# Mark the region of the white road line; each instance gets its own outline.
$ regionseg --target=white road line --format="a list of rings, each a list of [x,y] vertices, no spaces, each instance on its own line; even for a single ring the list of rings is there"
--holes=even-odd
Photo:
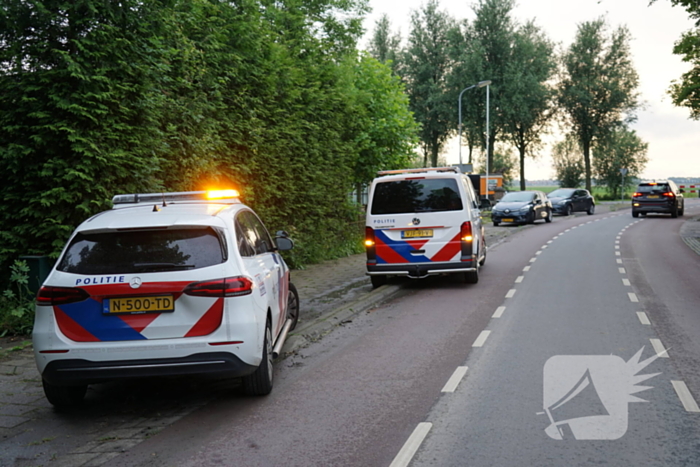
[[[548,246],[549,245],[544,245],[540,248],[543,250],[547,248]]]
[[[620,246],[619,245],[615,245],[615,249],[618,250],[620,249]]]
[[[619,251],[615,251],[615,255],[618,256],[622,255],[621,254]]]
[[[525,272],[528,272],[530,270],[530,266],[527,266],[523,268],[524,273]]]
[[[524,276],[518,276],[515,281],[515,283],[522,283],[523,279],[524,281]]]
[[[542,252],[542,250],[540,250],[536,252],[536,255],[540,255]]]
[[[484,330],[486,331],[482,331],[475,341],[472,347],[482,347],[485,343],[491,332],[492,331],[488,331]]]
[[[682,381],[672,381],[671,382],[680,400],[684,407],[687,412],[700,413],[700,408],[695,400],[692,395],[686,384]]]
[[[516,291],[516,289],[510,289],[507,293],[505,297],[506,298],[512,298],[514,295]]]
[[[628,293],[629,298],[631,302],[637,303],[639,302],[638,298],[635,293]]]
[[[623,263],[622,259],[618,259],[616,260],[618,264],[622,264]]]
[[[506,307],[505,306],[501,306],[497,308],[495,312],[492,316],[492,318],[500,318],[503,314],[506,309]]]
[[[616,239],[615,244],[619,244],[620,242],[621,241],[617,240]]]
[[[432,423],[423,422],[418,424],[411,435],[401,449],[390,465],[390,467],[407,467],[428,433],[432,427]]]
[[[549,244],[553,243],[553,240],[551,240],[546,243]]]
[[[626,272],[625,268],[620,268],[618,269],[620,274],[625,274]]]
[[[665,358],[669,358],[668,352],[667,351],[660,340],[661,339],[650,339],[650,341],[658,357]]]
[[[531,258],[529,262],[532,263],[536,261],[536,258],[532,257],[534,258]]]
[[[441,392],[446,393],[454,393],[457,387],[466,374],[469,367],[463,366],[459,366],[454,372],[448,381],[443,388]]]
[[[645,325],[649,325],[651,324],[649,319],[645,312],[637,312],[637,315],[641,324]]]
[[[625,278],[623,278],[622,281],[624,286],[631,286],[631,284],[629,280]]]

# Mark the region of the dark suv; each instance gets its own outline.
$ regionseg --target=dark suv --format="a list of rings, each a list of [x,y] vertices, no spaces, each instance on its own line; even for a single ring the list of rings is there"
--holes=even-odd
[[[684,201],[683,192],[672,180],[653,181],[643,182],[638,185],[637,189],[632,198],[632,216],[637,218],[640,214],[644,216],[649,213],[670,213],[671,217],[675,218],[684,214]]]

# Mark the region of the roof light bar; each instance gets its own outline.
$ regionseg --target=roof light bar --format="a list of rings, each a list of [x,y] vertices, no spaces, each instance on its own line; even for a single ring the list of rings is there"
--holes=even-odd
[[[390,175],[397,174],[414,173],[437,172],[448,172],[461,173],[458,167],[436,167],[434,168],[426,168],[406,169],[379,171],[378,170],[377,175]]]
[[[184,192],[162,193],[121,194],[114,196],[112,200],[113,205],[117,205],[147,203],[150,204],[162,202],[168,203],[173,202],[198,201],[204,201],[219,200],[229,202],[240,202],[238,199],[240,195],[237,190],[217,190],[213,191],[202,191]]]

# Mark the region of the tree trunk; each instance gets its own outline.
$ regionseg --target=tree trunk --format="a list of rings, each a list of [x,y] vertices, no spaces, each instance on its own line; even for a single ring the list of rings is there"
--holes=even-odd
[[[591,140],[585,137],[582,142],[584,159],[585,165],[585,181],[586,189],[591,193],[591,169],[590,150],[590,146]]]
[[[525,170],[525,153],[526,149],[525,145],[521,145],[518,149],[519,149],[520,169],[520,191],[526,191]]]

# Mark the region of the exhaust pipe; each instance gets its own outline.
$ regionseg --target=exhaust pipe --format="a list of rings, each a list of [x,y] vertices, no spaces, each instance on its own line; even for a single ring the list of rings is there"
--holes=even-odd
[[[285,323],[283,327],[279,337],[274,347],[272,352],[272,356],[275,360],[277,358],[281,352],[283,346],[288,336],[289,331],[292,325],[293,321],[291,318],[288,318]]]

